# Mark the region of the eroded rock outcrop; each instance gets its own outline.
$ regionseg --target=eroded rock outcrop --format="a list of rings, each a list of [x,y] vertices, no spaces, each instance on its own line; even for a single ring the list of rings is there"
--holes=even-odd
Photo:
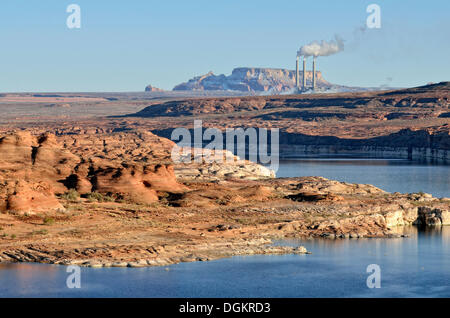
[[[7,210],[13,213],[23,214],[21,213],[32,214],[40,212],[57,211],[63,212],[65,209],[55,196],[52,187],[43,182],[35,183],[30,183],[23,181],[18,181],[13,184],[6,184],[6,203],[3,208],[3,210]]]
[[[450,225],[450,211],[447,209],[436,208],[426,207],[419,207],[418,212],[418,218],[414,223],[418,225],[435,226],[446,225]]]
[[[177,181],[177,177],[186,180],[219,180],[230,178],[247,180],[274,177],[273,171],[227,153],[231,160],[222,164],[201,162],[172,165],[171,152],[174,143],[167,139],[156,136],[149,131],[132,131],[104,133],[81,132],[57,136],[47,133],[35,136],[27,132],[12,133],[0,138],[0,179],[1,189],[0,196],[1,202],[0,209],[24,213],[30,213],[48,210],[63,210],[55,196],[63,194],[72,189],[85,196],[95,192],[118,199],[137,203],[146,204],[155,202],[166,193],[182,193],[190,190]],[[225,154],[220,152],[221,157]]]
[[[173,170],[173,166],[169,165],[144,166],[136,165],[128,166],[126,165],[118,168],[112,168],[100,169],[93,172],[92,180],[93,188],[96,192],[119,195],[123,199],[127,199],[137,203],[150,203],[158,201],[158,192],[168,192],[175,193],[187,191],[188,188],[178,183]]]
[[[263,166],[246,160],[242,160],[233,155],[234,159],[222,163],[214,162],[208,164],[192,162],[187,164],[180,163],[175,166],[175,173],[178,178],[185,180],[198,180],[209,181],[220,180],[228,178],[251,180],[254,180],[268,178],[275,178],[275,172],[269,168]]]
[[[30,213],[51,210],[65,210],[55,197],[55,193],[64,193],[67,189],[57,181],[67,177],[70,173],[71,168],[80,160],[78,158],[66,150],[59,148],[56,143],[54,136],[50,135],[44,135],[38,138],[27,132],[19,132],[0,138],[0,201],[4,201],[0,206],[0,210],[4,211],[7,210],[19,213]]]
[[[158,192],[174,192],[187,191],[186,187],[178,183],[172,165],[158,162],[154,159],[149,164],[135,160],[146,154],[141,150],[134,149],[130,155],[134,157],[135,161],[126,162],[127,146],[120,142],[124,135],[115,136],[118,141],[115,148],[110,148],[113,138],[108,141],[102,140],[98,145],[95,137],[74,139],[69,146],[67,138],[61,143],[55,135],[47,133],[38,136],[34,136],[27,132],[17,132],[0,138],[0,211],[12,211],[18,213],[32,213],[53,210],[65,210],[54,194],[62,194],[71,189],[76,189],[81,194],[87,194],[94,191],[103,194],[109,194],[138,203],[149,203],[158,201]],[[157,146],[152,149],[145,149],[155,156],[164,159],[160,154]],[[110,156],[106,156],[109,150]]]

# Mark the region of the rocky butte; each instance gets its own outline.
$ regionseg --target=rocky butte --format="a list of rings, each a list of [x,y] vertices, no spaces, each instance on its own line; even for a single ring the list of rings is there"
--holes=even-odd
[[[153,87],[152,85],[148,85],[145,87],[145,91],[148,92],[164,92],[164,90],[156,87]]]
[[[212,72],[192,78],[187,82],[179,84],[172,89],[175,91],[235,91],[257,93],[273,93],[271,94],[292,92],[295,87],[295,71],[286,69],[266,68],[238,67],[234,69],[229,77],[223,74],[216,75]],[[317,88],[323,90],[337,89],[346,90],[352,90],[357,88],[346,87],[339,85],[331,84],[324,79],[321,72],[317,70]],[[312,86],[312,71],[306,71],[306,81],[308,86]],[[300,71],[300,77],[303,78],[302,71]]]

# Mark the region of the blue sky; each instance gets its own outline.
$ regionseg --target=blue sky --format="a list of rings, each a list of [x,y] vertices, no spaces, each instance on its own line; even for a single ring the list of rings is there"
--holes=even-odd
[[[39,0],[2,0],[0,4],[0,92],[47,91],[142,91],[147,84],[168,89],[195,76],[212,71],[217,74],[230,74],[233,68],[242,66],[288,68],[294,69],[296,52],[300,46],[315,40],[331,40],[337,33],[346,40],[346,49],[338,54],[318,59],[318,68],[329,82],[357,86],[378,86],[387,84],[398,87],[416,86],[432,82],[450,80],[450,0],[417,1],[388,0],[384,1],[288,0],[169,1]],[[355,34],[355,30],[364,25],[367,17],[366,8],[371,2],[381,6],[381,29],[371,29]],[[82,29],[68,29],[66,7],[73,3],[80,5]]]

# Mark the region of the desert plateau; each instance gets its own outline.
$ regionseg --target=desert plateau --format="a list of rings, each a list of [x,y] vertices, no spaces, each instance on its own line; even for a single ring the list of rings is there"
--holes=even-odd
[[[0,262],[29,262],[96,267],[128,267],[161,266],[182,262],[205,261],[238,255],[315,253],[301,246],[294,247],[273,245],[274,240],[289,238],[347,240],[369,237],[402,237],[399,227],[409,225],[433,227],[450,224],[450,199],[425,193],[390,193],[372,185],[336,181],[316,176],[277,178],[269,168],[225,152],[220,154],[234,157],[231,163],[174,163],[170,157],[174,142],[169,138],[173,129],[179,127],[192,129],[194,119],[202,120],[204,127],[232,128],[241,127],[279,128],[280,132],[280,158],[307,154],[346,153],[434,161],[448,163],[450,159],[450,83],[443,82],[415,88],[387,91],[261,96],[185,97],[165,95],[159,91],[142,93],[115,93],[1,94],[0,103]]]

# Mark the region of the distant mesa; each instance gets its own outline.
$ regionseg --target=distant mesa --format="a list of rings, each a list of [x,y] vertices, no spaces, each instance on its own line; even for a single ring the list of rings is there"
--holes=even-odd
[[[295,93],[296,88],[295,71],[286,69],[270,68],[240,67],[234,69],[229,77],[223,74],[216,75],[211,71],[206,74],[195,77],[174,87],[172,91],[193,91],[197,92],[214,91],[245,93],[259,95],[272,94]],[[316,90],[322,92],[348,92],[374,90],[366,88],[345,86],[333,84],[325,80],[320,71],[316,71]],[[311,87],[313,79],[313,71],[306,71],[305,77],[306,87]],[[303,71],[299,71],[300,79],[300,85],[303,85]]]
[[[164,92],[164,90],[156,87],[153,87],[152,85],[148,85],[145,87],[145,91],[148,92]]]
[[[211,71],[204,75],[198,76],[191,79],[187,82],[179,84],[173,88],[174,91],[207,90],[226,90],[246,92],[270,92],[274,93],[289,92],[295,88],[295,71],[285,69],[240,67],[233,70],[231,75],[227,76],[223,74],[216,75]],[[321,72],[317,72],[319,86],[324,87],[329,87],[332,85],[323,79]],[[312,81],[312,72],[308,71],[306,75],[307,82],[309,85]]]
[[[177,85],[173,88],[172,92],[191,92],[195,94],[205,94],[214,92],[219,94],[222,92],[227,95],[233,94],[240,95],[269,95],[298,93],[296,86],[296,71],[287,69],[275,68],[239,67],[233,69],[231,75],[216,75],[211,71],[203,75],[193,77],[187,81]],[[388,87],[355,87],[336,84],[331,83],[324,79],[322,72],[316,70],[316,87],[315,92],[327,93],[348,92],[374,91],[392,89]],[[299,87],[303,87],[303,77],[305,80],[305,88],[304,93],[311,93],[313,84],[313,71],[305,71],[305,76],[303,76],[303,70],[299,70]],[[164,92],[164,90],[148,85],[144,90],[148,92]]]

